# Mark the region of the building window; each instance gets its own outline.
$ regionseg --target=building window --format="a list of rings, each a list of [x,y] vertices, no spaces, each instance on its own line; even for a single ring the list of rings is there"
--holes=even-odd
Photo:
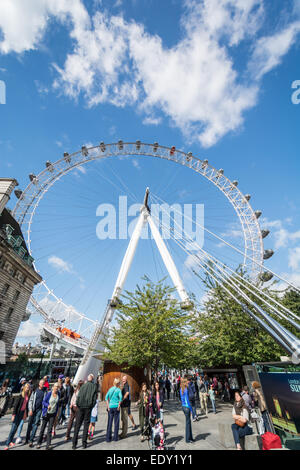
[[[14,310],[13,308],[9,308],[8,311],[6,318],[6,321],[9,323],[11,320],[12,315]]]
[[[10,270],[10,274],[13,278],[14,276],[15,278],[16,270],[15,268],[11,268]]]
[[[4,331],[0,331],[0,339],[1,341],[4,335]]]
[[[6,295],[9,289],[9,284],[5,284],[2,289],[1,293],[2,295]]]
[[[14,295],[13,300],[14,301],[16,302],[18,299],[20,295],[20,291],[16,291]]]

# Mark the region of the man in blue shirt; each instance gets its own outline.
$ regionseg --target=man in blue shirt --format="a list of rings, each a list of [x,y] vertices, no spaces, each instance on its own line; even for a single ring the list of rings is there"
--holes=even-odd
[[[42,412],[42,404],[45,394],[44,385],[44,381],[45,380],[41,379],[38,387],[31,395],[28,405],[29,414],[29,418],[26,436],[25,445],[29,443],[29,447],[33,447],[33,444],[37,429],[40,423],[41,416]]]

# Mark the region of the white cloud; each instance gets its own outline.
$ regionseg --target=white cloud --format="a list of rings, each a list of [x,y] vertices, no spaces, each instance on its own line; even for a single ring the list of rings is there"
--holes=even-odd
[[[78,166],[77,169],[77,170],[83,174],[86,174],[87,172],[86,168],[82,166]]]
[[[105,102],[109,102],[117,106],[123,106],[134,103],[137,99],[137,90],[136,86],[133,82],[120,80],[120,75],[123,68],[125,73],[129,72],[128,63],[126,66],[127,52],[127,44],[126,31],[127,27],[124,21],[121,17],[115,16],[108,18],[105,14],[97,12],[93,18],[93,28],[82,31],[78,29],[74,29],[72,36],[76,41],[76,45],[72,54],[68,55],[63,68],[53,64],[59,75],[53,86],[58,89],[62,87],[65,94],[70,97],[75,98],[83,91],[89,106],[94,106]]]
[[[138,160],[134,159],[132,161],[133,166],[138,169],[140,169],[140,166]]]
[[[226,227],[226,231],[221,234],[221,237],[226,239],[227,238],[231,239],[236,238],[243,238],[243,234],[241,226],[238,222],[234,222],[227,225],[229,226]]]
[[[88,25],[89,21],[89,16],[81,0],[25,0],[1,0],[0,9],[0,25],[4,38],[0,44],[0,52],[5,53],[13,52],[20,53],[35,49],[40,45],[51,17],[55,17],[59,21],[65,22],[71,19],[74,25],[74,30],[80,30]]]
[[[210,37],[218,41],[222,40],[226,40],[230,46],[237,45],[245,38],[254,36],[261,26],[264,18],[264,4],[263,0],[204,0],[200,1],[194,0],[185,0],[185,5],[188,13],[184,18],[182,22],[185,28],[190,32],[200,27],[209,33]]]
[[[259,79],[268,72],[280,64],[283,58],[295,42],[300,30],[300,21],[295,21],[284,29],[273,35],[260,38],[256,44],[252,58],[249,64],[249,68],[256,79]]]
[[[293,271],[297,271],[300,267],[300,247],[296,247],[294,248],[289,250],[289,266]]]
[[[43,95],[47,95],[49,92],[49,90],[47,86],[43,85],[40,81],[36,80],[34,80],[34,82],[36,86],[38,93]]]
[[[267,237],[275,240],[274,247],[277,250],[282,250],[287,259],[286,263],[291,270],[290,272],[281,273],[280,276],[295,286],[300,287],[300,246],[295,246],[300,239],[300,230],[296,230],[294,231],[287,227],[292,225],[292,219],[288,218],[281,220],[279,219],[271,221],[263,217],[261,225],[264,228],[271,229],[270,235]],[[289,286],[281,280],[274,289],[281,291]]]
[[[267,218],[262,218],[262,225],[269,229],[275,229],[271,231],[271,236],[275,239],[274,249],[286,248],[291,242],[295,242],[300,239],[300,230],[294,231],[289,230],[285,227],[291,223],[290,219],[285,219],[284,221],[280,220],[269,221]]]
[[[154,118],[157,112],[162,113],[187,136],[198,141],[205,147],[211,146],[228,133],[240,129],[244,121],[245,112],[257,104],[262,77],[280,63],[295,41],[300,30],[300,22],[295,9],[282,28],[267,36],[260,36],[266,15],[264,0],[185,0],[183,4],[184,11],[181,22],[182,31],[181,40],[171,48],[164,47],[161,36],[146,33],[144,26],[133,21],[126,22],[121,15],[109,16],[102,6],[102,2],[94,2],[94,7],[99,9],[91,18],[81,0],[0,0],[0,27],[4,38],[0,44],[0,52],[5,53],[13,51],[19,53],[38,48],[51,21],[56,20],[67,26],[73,45],[73,50],[68,53],[63,65],[53,64],[58,76],[53,83],[56,91],[76,100],[82,94],[88,106],[96,106],[106,102],[118,107],[135,106],[137,112],[145,114],[144,124],[159,124],[161,118]],[[245,66],[239,71],[235,63],[235,52],[243,41],[243,54]],[[244,73],[248,68],[252,76],[245,78]]]
[[[148,125],[159,125],[162,121],[162,119],[161,118],[157,118],[153,116],[148,116],[143,119],[143,124]]]
[[[53,255],[54,256],[49,257],[48,260],[48,264],[49,264],[56,269],[63,272],[73,273],[73,269],[71,264],[58,257]]]
[[[203,146],[207,147],[214,144],[221,137],[231,130],[235,129],[242,124],[242,112],[256,104],[257,86],[245,87],[237,83],[237,74],[234,70],[232,62],[225,49],[212,39],[206,30],[198,28],[189,33],[187,37],[172,49],[164,49],[160,38],[156,36],[149,36],[139,25],[132,25],[130,29],[130,49],[137,71],[137,78],[141,82],[145,96],[140,108],[148,112],[157,109],[161,110],[185,133],[198,138]]]
[[[79,284],[79,288],[84,290],[86,286],[84,278],[81,277],[73,268],[72,264],[66,261],[59,257],[53,255],[53,256],[49,257],[48,260],[48,264],[59,271],[61,273],[67,273],[72,274],[78,277]]]
[[[35,337],[40,335],[42,323],[36,323],[29,319],[28,321],[24,322],[21,323],[21,326],[17,336],[19,338],[26,338]]]
[[[292,285],[297,287],[300,288],[300,272],[296,272],[292,273],[282,273],[281,276],[284,280],[285,279],[292,284]],[[278,290],[286,289],[286,288],[290,287],[289,285],[283,282],[280,282],[277,287]]]

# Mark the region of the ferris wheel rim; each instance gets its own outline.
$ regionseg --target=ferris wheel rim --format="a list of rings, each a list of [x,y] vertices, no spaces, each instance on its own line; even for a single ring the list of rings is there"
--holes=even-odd
[[[22,228],[27,224],[27,244],[29,252],[32,256],[31,241],[31,228],[36,211],[41,200],[51,187],[64,176],[75,169],[89,162],[106,158],[122,156],[126,157],[141,156],[159,158],[177,163],[192,169],[204,177],[223,193],[233,208],[241,224],[244,240],[244,264],[249,263],[247,259],[252,259],[252,272],[258,278],[262,271],[264,255],[263,239],[259,223],[252,206],[234,182],[224,175],[223,170],[218,170],[206,161],[194,156],[191,152],[187,153],[174,147],[169,147],[156,144],[150,144],[139,141],[133,142],[120,142],[107,144],[101,143],[95,146],[87,147],[83,146],[81,150],[68,154],[64,153],[64,157],[51,164],[34,177],[24,190],[13,211],[13,215]],[[42,283],[48,292],[52,296],[62,305],[67,308],[69,307],[60,299],[54,293],[47,285],[44,279]],[[97,321],[90,319],[80,312],[76,312],[81,318],[96,326]],[[39,303],[32,294],[34,304]],[[261,269],[258,269],[258,262]]]

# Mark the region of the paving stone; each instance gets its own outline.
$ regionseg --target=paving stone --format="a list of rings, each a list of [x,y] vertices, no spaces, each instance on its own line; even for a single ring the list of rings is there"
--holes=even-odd
[[[164,421],[166,433],[166,442],[169,450],[224,450],[219,434],[219,424],[222,424],[231,431],[227,435],[232,437],[231,428],[232,418],[231,411],[233,405],[217,402],[217,415],[210,410],[207,416],[201,414],[198,421],[192,423],[193,438],[197,441],[193,444],[187,444],[184,437],[185,429],[185,418],[178,400],[171,399],[168,403],[167,399],[164,408]],[[106,443],[105,437],[107,422],[107,415],[105,405],[102,401],[99,406],[98,419],[93,440],[88,442],[88,449],[97,450],[110,450],[114,451],[123,450],[149,450],[148,442],[140,442],[140,428],[133,431],[130,420],[128,422],[129,424],[128,437],[117,442]],[[66,431],[66,426],[57,430],[57,437],[51,440],[54,450],[72,450],[72,441],[66,443],[64,439]],[[3,449],[11,426],[11,415],[6,415],[0,419],[0,449]],[[138,424],[138,408],[132,404],[132,412],[136,424]],[[13,450],[32,450],[28,446],[18,445]],[[27,428],[27,423],[25,423],[22,430],[23,443]],[[81,444],[80,433],[78,443],[78,449],[82,448]],[[45,448],[45,444],[43,444],[41,449]],[[199,412],[199,403],[197,409]]]

